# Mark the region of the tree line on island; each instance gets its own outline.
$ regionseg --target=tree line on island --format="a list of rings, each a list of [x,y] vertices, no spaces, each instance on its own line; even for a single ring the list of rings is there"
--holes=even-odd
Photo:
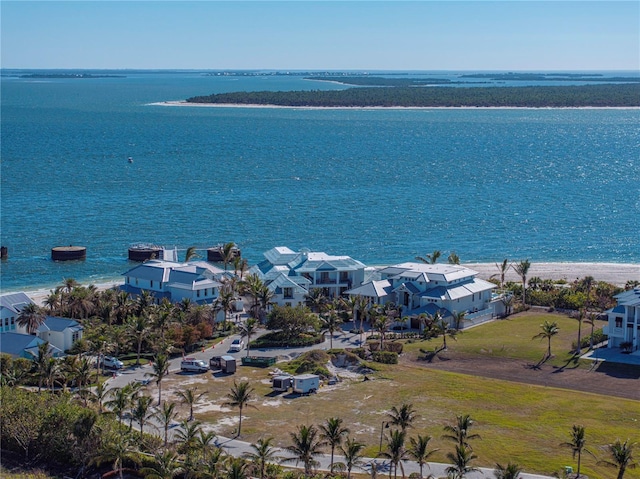
[[[483,87],[367,87],[338,90],[233,92],[191,97],[185,100],[189,103],[212,104],[264,105],[302,107],[529,107],[533,108],[558,107],[640,107],[640,84],[603,84],[602,85],[568,86]]]

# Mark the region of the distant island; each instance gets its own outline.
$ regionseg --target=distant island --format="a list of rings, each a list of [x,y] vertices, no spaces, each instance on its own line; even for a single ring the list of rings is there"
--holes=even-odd
[[[188,98],[186,103],[205,104],[262,105],[300,107],[514,107],[547,108],[612,107],[640,107],[640,83],[630,83],[628,84],[599,84],[580,86],[533,86],[511,87],[457,87],[397,86],[361,87],[327,91],[267,91],[222,93]]]
[[[32,74],[25,74],[17,76],[20,78],[30,78],[39,79],[43,78],[48,79],[65,79],[69,78],[76,79],[109,78],[126,78],[122,75],[110,75],[104,74],[95,75],[97,74],[79,73],[34,73]]]

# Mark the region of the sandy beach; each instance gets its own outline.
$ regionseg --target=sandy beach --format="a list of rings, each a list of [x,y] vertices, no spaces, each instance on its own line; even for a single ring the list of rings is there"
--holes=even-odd
[[[529,271],[528,278],[535,277],[557,280],[563,279],[569,282],[588,276],[593,276],[596,281],[603,281],[623,287],[627,281],[632,280],[640,281],[640,264],[610,263],[532,263]],[[481,279],[488,279],[500,272],[495,263],[466,263],[462,265],[477,271]],[[41,305],[50,293],[51,289],[26,290],[25,292],[36,303]],[[100,291],[122,285],[123,281],[113,282],[94,284]],[[506,274],[506,280],[520,282],[520,278],[511,267]]]

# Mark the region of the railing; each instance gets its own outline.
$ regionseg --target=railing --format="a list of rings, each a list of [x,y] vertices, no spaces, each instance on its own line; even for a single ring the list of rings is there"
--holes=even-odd
[[[318,278],[316,284],[315,282],[316,285],[333,284],[337,284],[337,283],[336,279],[326,278]]]
[[[486,308],[482,310],[481,310],[471,313],[469,313],[465,315],[465,319],[471,320],[487,315],[492,315],[493,313],[493,309],[491,308]]]

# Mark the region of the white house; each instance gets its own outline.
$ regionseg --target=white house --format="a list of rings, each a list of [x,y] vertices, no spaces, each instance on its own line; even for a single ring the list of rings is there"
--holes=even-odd
[[[44,322],[37,330],[37,336],[44,341],[48,342],[53,346],[61,351],[65,351],[71,348],[74,342],[82,338],[83,332],[83,327],[76,320],[65,318],[47,316]]]
[[[24,334],[12,332],[5,332],[0,335],[0,353],[9,355],[13,358],[20,358],[33,359],[38,356],[39,345],[44,344],[45,341],[34,335]],[[53,357],[59,357],[63,355],[62,351],[49,343],[48,350]]]
[[[359,261],[355,260],[348,256],[339,256],[329,255],[323,252],[311,252],[305,249],[298,252],[294,251],[287,247],[282,246],[273,248],[264,253],[265,260],[249,269],[249,273],[258,275],[267,286],[274,293],[273,302],[280,305],[289,305],[294,306],[304,303],[306,297],[313,288],[321,288],[325,296],[329,298],[339,297],[346,291],[364,282],[365,265]]]
[[[121,289],[135,296],[145,290],[152,294],[159,303],[164,297],[175,303],[187,299],[198,304],[208,304],[214,302],[218,297],[223,278],[231,274],[205,262],[196,262],[182,263],[159,260],[149,260],[124,273],[125,282]]]
[[[618,304],[613,308],[607,311],[608,319],[608,327],[606,332],[609,338],[608,343],[608,348],[620,347],[621,344],[626,343],[631,345],[631,351],[638,351],[640,344],[640,288],[636,287],[635,289],[623,292],[615,296]]]
[[[0,296],[0,333],[10,332],[19,333],[26,333],[26,328],[18,326],[17,321],[19,314],[26,305],[35,303],[23,292],[5,294]]]
[[[428,264],[413,262],[407,262],[383,268],[378,272],[380,279],[369,282],[345,292],[346,295],[353,296],[359,295],[367,298],[373,303],[382,304],[392,301],[402,308],[402,315],[415,316],[423,313],[434,314],[437,310],[446,318],[451,318],[454,312],[467,312],[466,320],[479,320],[492,318],[496,313],[494,306],[497,300],[492,291],[497,287],[493,283],[477,278],[477,272],[461,265],[443,264]]]

